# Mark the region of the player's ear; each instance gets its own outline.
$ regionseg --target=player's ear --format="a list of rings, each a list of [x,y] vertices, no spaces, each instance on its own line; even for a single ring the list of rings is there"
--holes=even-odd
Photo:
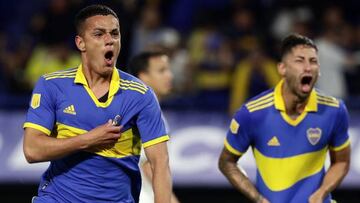
[[[285,76],[286,70],[284,62],[279,62],[277,66],[277,69],[280,76]]]
[[[82,52],[83,52],[87,49],[85,49],[85,44],[82,37],[78,35],[76,35],[75,39],[75,43],[78,49]]]

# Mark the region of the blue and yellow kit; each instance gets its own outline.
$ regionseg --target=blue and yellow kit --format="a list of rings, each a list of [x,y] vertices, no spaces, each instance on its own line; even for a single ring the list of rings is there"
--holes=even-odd
[[[121,136],[114,146],[106,149],[102,148],[94,149],[90,152],[80,151],[51,162],[49,167],[43,175],[35,202],[137,202],[141,186],[141,179],[138,164],[141,146],[145,148],[169,139],[163,122],[159,105],[153,91],[136,78],[128,74],[114,68],[110,84],[107,101],[103,103],[99,102],[89,87],[80,65],[79,67],[63,71],[46,74],[39,79],[33,93],[24,128],[33,128],[58,139],[62,139],[83,134],[103,124],[118,115],[122,118],[120,124],[122,125]]]
[[[325,160],[328,150],[340,151],[350,145],[348,133],[348,114],[345,105],[340,101],[332,97],[326,96],[314,89],[310,94],[308,102],[303,113],[294,120],[289,117],[285,112],[285,106],[281,92],[282,80],[275,88],[267,91],[255,97],[243,105],[236,113],[231,122],[229,131],[225,140],[225,147],[232,153],[239,156],[246,152],[250,145],[252,148],[257,167],[256,186],[259,192],[271,202],[278,203],[293,203],[308,202],[308,198],[319,188],[325,175]],[[328,195],[324,202],[329,203],[332,197]]]

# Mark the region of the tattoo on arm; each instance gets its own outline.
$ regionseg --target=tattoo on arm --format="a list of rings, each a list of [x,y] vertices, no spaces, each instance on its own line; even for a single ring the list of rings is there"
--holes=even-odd
[[[224,148],[221,154],[219,161],[219,169],[236,189],[255,202],[260,202],[262,197],[255,187],[246,175],[241,171],[237,165],[237,162],[240,157],[233,154],[229,152]]]

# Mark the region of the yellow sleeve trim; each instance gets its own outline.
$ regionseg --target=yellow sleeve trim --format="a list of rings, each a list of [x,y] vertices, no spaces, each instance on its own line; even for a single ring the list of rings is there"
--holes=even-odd
[[[339,151],[349,146],[350,145],[350,141],[349,138],[346,142],[341,145],[337,147],[334,147],[330,146],[330,150],[335,151]]]
[[[153,145],[166,141],[170,139],[168,135],[164,135],[164,136],[159,137],[155,139],[148,141],[142,144],[144,149],[145,148],[146,148]]]
[[[25,124],[24,122],[23,128],[25,128],[29,127],[40,131],[46,134],[46,135],[50,135],[51,133],[52,132],[48,129],[40,125],[28,122],[26,122]]]
[[[227,139],[225,139],[224,142],[225,148],[232,153],[236,155],[240,156],[244,153],[242,153],[239,151],[235,149],[228,143]]]

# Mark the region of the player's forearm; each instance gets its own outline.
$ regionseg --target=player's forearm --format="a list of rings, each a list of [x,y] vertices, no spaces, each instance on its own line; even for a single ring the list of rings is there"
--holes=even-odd
[[[169,166],[167,161],[165,162],[164,160],[164,163],[156,163],[153,168],[153,175],[152,179],[153,189],[154,193],[155,203],[169,203],[171,198],[172,190],[172,184]]]
[[[153,176],[151,166],[149,162],[150,161],[145,161],[141,166],[145,176],[144,178],[146,178],[150,181],[152,182]],[[179,201],[174,193],[172,191],[171,195],[171,199],[170,203],[179,203]]]
[[[65,139],[58,139],[50,137],[43,135],[37,135],[33,136],[29,135],[25,135],[24,144],[23,149],[24,147],[24,152],[26,159],[29,163],[48,161],[61,158],[65,156],[81,149],[86,148],[82,141],[80,137],[69,138]]]
[[[331,166],[327,172],[321,185],[319,189],[317,190],[323,195],[323,199],[324,198],[338,186],[339,186],[341,182],[348,172],[349,168],[349,162],[338,162],[331,165]]]
[[[220,159],[219,164],[219,168],[220,170],[234,187],[250,199],[255,202],[258,202],[260,198],[261,200],[261,195],[254,186],[251,182],[239,169],[236,164],[236,163],[221,161]]]
[[[143,172],[145,176],[145,178],[151,182],[152,182],[152,175],[153,177],[151,166],[149,162],[150,161],[145,161],[141,166]]]

